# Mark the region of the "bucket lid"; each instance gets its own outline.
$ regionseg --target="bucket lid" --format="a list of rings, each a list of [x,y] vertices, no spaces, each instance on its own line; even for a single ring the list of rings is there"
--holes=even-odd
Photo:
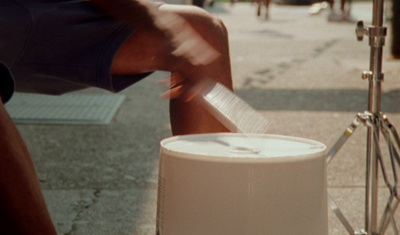
[[[325,151],[326,147],[325,145],[319,142],[302,138],[277,135],[255,134],[248,135],[236,133],[214,133],[210,134],[186,135],[167,138],[161,141],[162,151],[172,152],[176,155],[178,153],[182,153],[186,155],[208,156],[234,158],[265,158],[288,157],[295,157],[318,154]]]

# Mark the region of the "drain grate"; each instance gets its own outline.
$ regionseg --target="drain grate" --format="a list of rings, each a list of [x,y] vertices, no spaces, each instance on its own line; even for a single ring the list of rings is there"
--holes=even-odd
[[[109,124],[125,98],[125,95],[107,94],[67,94],[59,96],[42,95],[34,94],[16,93],[9,102],[5,106],[9,114],[15,123],[20,124],[91,124],[104,125]]]

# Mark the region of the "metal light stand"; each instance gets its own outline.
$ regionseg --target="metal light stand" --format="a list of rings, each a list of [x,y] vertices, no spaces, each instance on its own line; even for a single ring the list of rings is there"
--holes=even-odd
[[[370,54],[370,70],[363,72],[362,78],[369,80],[369,90],[368,111],[358,114],[354,120],[339,139],[329,151],[327,157],[328,164],[361,123],[368,127],[367,139],[366,170],[365,211],[365,228],[360,231],[355,231],[337,206],[332,198],[328,196],[329,205],[340,221],[350,234],[359,235],[383,235],[391,223],[395,235],[399,235],[394,214],[400,202],[400,198],[398,192],[398,179],[397,168],[400,167],[400,159],[399,155],[400,147],[400,139],[395,127],[388,120],[386,115],[381,112],[381,93],[384,76],[382,72],[382,57],[387,29],[383,25],[384,5],[383,0],[373,0],[373,25],[365,29],[363,21],[357,22],[356,34],[359,41],[363,40],[364,35],[369,36]],[[380,167],[382,175],[390,195],[384,211],[378,225],[378,173]],[[386,169],[380,147],[380,134],[382,134],[387,144],[390,156],[390,162],[393,173],[393,177],[389,178]]]

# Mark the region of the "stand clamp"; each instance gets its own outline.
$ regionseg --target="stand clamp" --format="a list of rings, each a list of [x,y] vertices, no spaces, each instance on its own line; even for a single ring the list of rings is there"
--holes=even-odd
[[[368,27],[368,28],[364,26],[364,22],[362,21],[358,21],[356,27],[356,36],[358,41],[363,41],[363,39],[365,35],[369,37],[369,40],[370,46],[377,47],[383,47],[385,44],[385,38],[387,34],[387,28],[382,26],[376,26]]]

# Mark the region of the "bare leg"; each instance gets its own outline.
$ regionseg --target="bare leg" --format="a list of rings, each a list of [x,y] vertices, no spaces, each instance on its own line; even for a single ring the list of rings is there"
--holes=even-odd
[[[264,0],[265,5],[266,9],[266,17],[268,20],[269,16],[269,8],[271,0]]]
[[[328,3],[331,9],[333,9],[334,5],[334,1],[336,0],[328,0]]]
[[[345,14],[345,10],[347,10],[345,8],[346,0],[341,0],[341,10],[342,14]]]
[[[257,14],[256,12],[257,16],[259,16],[261,15],[261,0],[256,0],[254,1],[257,5]]]
[[[52,235],[57,233],[51,221],[40,187],[39,183],[31,157],[18,131],[6,112],[0,99],[0,102],[0,161],[0,230],[0,234]]]
[[[197,7],[177,5],[162,5],[159,10],[175,12],[185,19],[199,35],[220,53],[220,57],[208,64],[196,67],[192,65],[180,61],[179,58],[171,54],[173,49],[168,46],[165,36],[156,31],[145,28],[138,28],[136,32],[130,37],[117,53],[114,59],[112,72],[115,74],[133,74],[143,72],[159,70],[174,72],[178,72],[193,80],[197,80],[207,78],[212,79],[224,85],[228,88],[232,90],[231,72],[227,31],[224,25],[218,19],[214,18],[205,11]],[[172,99],[170,105],[170,111],[171,123],[173,134],[178,135],[193,133],[223,132],[228,130],[217,121],[200,105],[196,99],[186,102],[182,98]]]

